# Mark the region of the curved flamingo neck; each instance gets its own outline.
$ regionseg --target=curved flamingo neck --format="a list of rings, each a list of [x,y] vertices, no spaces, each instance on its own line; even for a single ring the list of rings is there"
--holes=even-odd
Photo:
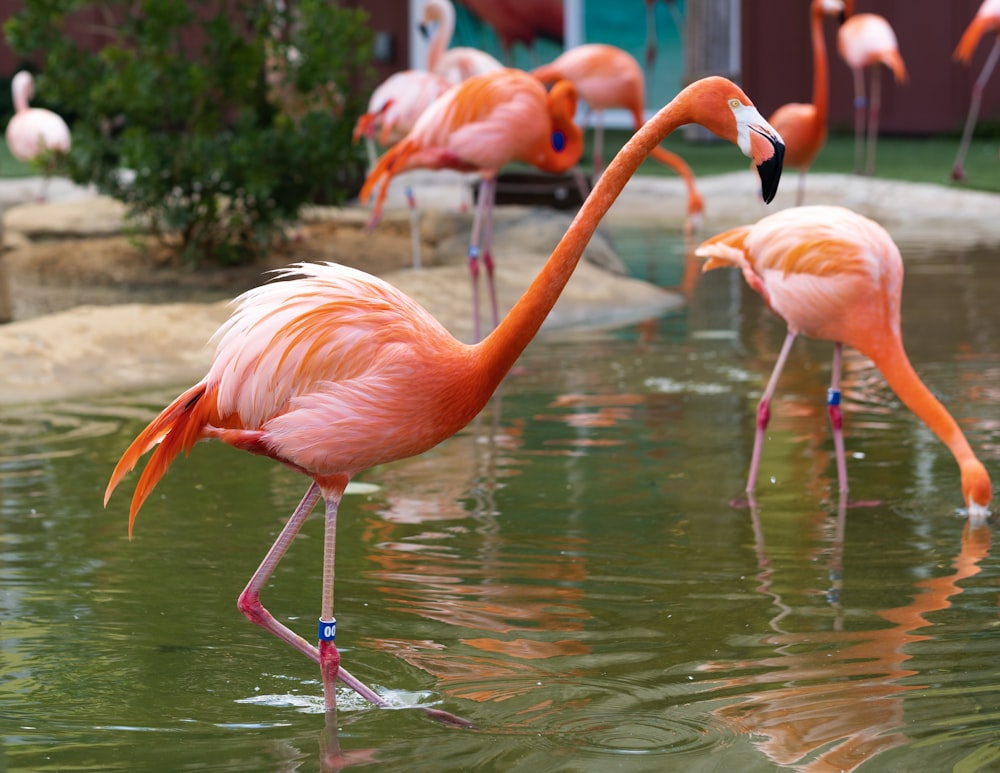
[[[885,377],[889,385],[906,406],[924,422],[950,450],[960,467],[971,461],[979,462],[954,418],[926,386],[915,372],[897,336],[889,336],[873,350],[863,352],[870,357]]]
[[[434,71],[448,47],[454,34],[455,20],[455,10],[449,1],[434,3],[435,8],[439,11],[438,24],[428,50],[427,70]]]
[[[16,113],[26,112],[29,108],[29,100],[31,89],[31,78],[16,76],[12,82],[12,101]]]
[[[811,39],[813,51],[813,104],[815,108],[816,119],[822,131],[826,131],[829,97],[829,85],[828,62],[823,26],[824,13],[820,3],[813,1],[811,15]]]
[[[483,367],[489,372],[488,381],[498,383],[535,335],[558,299],[601,220],[632,176],[655,146],[680,125],[693,122],[692,111],[686,98],[690,92],[682,92],[679,96],[642,126],[619,152],[601,176],[552,254],[521,298],[493,332],[477,346]]]

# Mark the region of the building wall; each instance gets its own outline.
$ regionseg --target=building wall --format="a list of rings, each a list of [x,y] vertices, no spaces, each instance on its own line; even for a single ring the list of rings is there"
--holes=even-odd
[[[882,14],[893,27],[910,76],[908,84],[894,84],[890,73],[883,68],[881,129],[889,133],[916,135],[961,131],[968,108],[973,84],[981,69],[995,36],[986,35],[968,68],[951,60],[954,48],[982,2],[977,0],[857,0],[856,11]],[[812,86],[811,49],[809,39],[809,0],[742,0],[742,86],[765,116],[785,102],[811,100]],[[830,124],[832,129],[848,129],[853,126],[853,89],[851,73],[836,51],[836,21],[828,18],[825,29],[830,66]],[[993,77],[984,95],[980,118],[1000,122],[1000,70]]]

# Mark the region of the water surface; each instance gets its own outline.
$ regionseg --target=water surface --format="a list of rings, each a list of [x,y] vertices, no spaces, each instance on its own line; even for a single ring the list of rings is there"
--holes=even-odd
[[[300,475],[218,444],[203,444],[177,463],[144,507],[131,542],[126,537],[128,482],[106,512],[100,504],[109,472],[132,436],[181,388],[3,410],[0,436],[0,769],[24,771],[269,771],[358,769],[422,771],[905,770],[990,770],[1000,766],[1000,567],[992,549],[993,525],[970,529],[962,515],[958,471],[946,448],[896,400],[869,363],[853,352],[847,359],[845,406],[851,494],[866,507],[841,507],[825,410],[830,344],[799,341],[782,380],[762,465],[757,508],[738,507],[752,444],[755,405],[785,333],[734,271],[688,273],[681,241],[620,233],[618,241],[652,245],[632,250],[634,271],[690,293],[690,305],[678,314],[617,330],[545,336],[531,345],[484,414],[460,434],[423,456],[370,471],[343,504],[338,537],[336,608],[345,666],[399,705],[434,705],[470,719],[476,729],[446,728],[414,709],[375,711],[344,693],[336,718],[323,716],[318,673],[311,663],[243,620],[234,605],[237,595],[307,486]],[[918,372],[952,411],[994,476],[1000,471],[1000,266],[993,253],[940,253],[905,244],[904,338]],[[278,618],[305,634],[313,629],[320,602],[321,518],[309,521],[262,598]]]

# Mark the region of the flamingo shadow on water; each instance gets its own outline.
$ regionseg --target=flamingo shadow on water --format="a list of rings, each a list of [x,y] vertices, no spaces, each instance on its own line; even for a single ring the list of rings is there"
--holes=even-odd
[[[774,654],[742,661],[708,661],[698,670],[722,675],[714,687],[742,697],[712,712],[717,721],[750,738],[752,745],[774,765],[802,771],[854,771],[890,750],[914,741],[906,732],[905,696],[931,686],[920,682],[920,672],[903,665],[913,657],[913,647],[933,638],[929,614],[951,608],[954,598],[964,591],[959,583],[982,572],[981,562],[991,554],[992,526],[968,520],[964,524],[959,552],[952,562],[952,573],[917,580],[910,603],[875,612],[887,625],[845,630],[845,619],[860,617],[844,602],[854,587],[843,571],[848,507],[846,495],[839,495],[834,519],[825,518],[821,528],[830,532],[826,563],[829,584],[823,595],[831,615],[816,610],[815,617],[830,617],[829,630],[790,630],[786,623],[797,611],[774,587],[779,567],[767,551],[759,508],[751,496],[750,511],[758,569],[756,592],[770,599],[776,611],[758,642],[772,649]],[[821,550],[808,563],[821,559]]]
[[[206,377],[174,399],[130,444],[115,467],[105,491],[105,505],[117,486],[147,452],[152,452],[136,486],[128,513],[130,537],[138,511],[180,452],[188,453],[200,440],[219,440],[236,448],[270,458],[311,478],[311,484],[239,597],[238,608],[250,620],[319,665],[327,711],[337,707],[337,680],[375,705],[388,708],[389,702],[343,668],[336,642],[337,624],[333,616],[337,513],[348,482],[362,470],[423,453],[466,426],[478,415],[553,308],[605,213],[655,145],[682,124],[697,123],[738,146],[758,167],[764,199],[773,199],[780,176],[783,144],[740,88],[724,78],[712,77],[694,82],[644,125],[615,157],[544,266],[509,313],[485,339],[472,345],[459,342],[421,306],[387,282],[358,270],[334,264],[297,264],[278,272],[276,280],[246,292],[236,301],[234,313],[215,335],[216,350]],[[259,596],[321,496],[325,506],[322,596],[316,646],[274,618],[262,604]],[[425,713],[446,723],[468,727],[468,722],[448,712],[424,708]]]

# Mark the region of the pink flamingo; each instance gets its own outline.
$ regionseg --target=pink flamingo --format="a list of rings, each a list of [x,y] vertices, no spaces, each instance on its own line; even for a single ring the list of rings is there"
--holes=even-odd
[[[363,137],[372,143],[376,139],[381,146],[388,147],[396,143],[411,131],[417,120],[430,104],[450,88],[451,83],[442,77],[427,71],[413,69],[394,73],[376,88],[369,99],[367,112],[359,117],[354,128],[353,137],[355,141]]]
[[[216,439],[243,450],[268,457],[312,478],[312,484],[242,593],[238,605],[245,616],[320,665],[327,708],[335,709],[337,679],[375,704],[385,706],[387,701],[343,669],[334,638],[333,598],[336,522],[340,502],[350,478],[370,467],[422,453],[461,429],[479,413],[552,309],[600,221],[651,149],[679,125],[696,122],[736,145],[758,165],[765,200],[773,198],[781,171],[780,140],[738,86],[717,76],[692,83],[635,134],[609,166],[543,268],[508,315],[484,341],[471,346],[458,341],[422,307],[384,281],[354,269],[333,264],[297,264],[280,273],[280,279],[249,291],[237,299],[234,315],[216,332],[216,351],[207,375],[166,407],[131,443],[114,469],[105,493],[105,500],[145,453],[153,450],[133,494],[129,515],[130,535],[137,512],[177,456],[202,440]],[[325,502],[326,524],[318,647],[279,622],[261,605],[260,594],[321,494]],[[460,721],[449,714],[435,713],[446,721]]]
[[[775,386],[797,334],[835,342],[828,410],[833,432],[840,492],[848,492],[840,397],[841,354],[843,345],[853,346],[874,362],[897,395],[947,445],[960,467],[963,495],[970,517],[985,518],[991,498],[990,478],[981,462],[977,459],[957,423],[914,372],[903,347],[900,332],[900,301],[904,269],[898,248],[882,226],[848,209],[826,205],[790,208],[764,218],[755,224],[732,229],[704,242],[695,253],[707,259],[704,270],[730,265],[740,268],[749,286],[762,296],[770,309],[786,321],[789,331],[758,407],[755,441],[746,491],[753,492]]]
[[[570,83],[557,84],[549,94],[538,80],[523,71],[505,68],[473,77],[450,90],[422,114],[411,133],[385,153],[368,176],[360,194],[361,201],[366,203],[375,186],[382,185],[375,203],[373,222],[377,222],[389,183],[396,174],[415,168],[441,169],[446,168],[477,172],[481,179],[469,250],[469,264],[473,290],[473,324],[475,340],[479,340],[479,316],[478,283],[480,254],[485,267],[495,326],[498,318],[491,250],[492,217],[496,177],[502,167],[514,161],[529,163],[543,171],[561,173],[573,167],[580,158],[583,136],[573,120],[576,107],[576,95]]]
[[[964,163],[978,115],[983,91],[1000,56],[1000,35],[997,35],[983,68],[973,87],[969,110],[963,133],[952,171],[952,178],[957,181],[965,180]],[[981,37],[988,31],[1000,32],[1000,0],[984,0],[976,15],[962,36],[954,53],[954,58],[968,65]]]
[[[844,13],[843,0],[812,0],[810,12],[810,31],[813,54],[813,103],[788,103],[778,108],[769,118],[770,122],[781,134],[786,143],[785,165],[799,169],[799,181],[796,204],[801,204],[804,198],[806,173],[826,142],[829,95],[829,77],[827,56],[823,30],[823,16]]]
[[[548,64],[534,69],[532,73],[543,82],[550,83],[560,80],[567,80],[573,84],[579,96],[597,113],[594,144],[594,175],[599,175],[603,165],[603,115],[605,110],[618,107],[627,109],[633,117],[633,125],[637,129],[645,122],[645,80],[640,65],[631,54],[615,46],[604,44],[585,44],[570,49]],[[688,164],[678,155],[661,148],[654,148],[652,155],[659,162],[675,170],[685,182],[688,200],[685,230],[692,233],[699,223],[704,209],[704,202],[696,187],[694,175]]]
[[[65,121],[57,114],[45,108],[31,108],[28,101],[34,96],[34,81],[32,75],[26,71],[20,71],[13,77],[11,85],[12,97],[15,113],[8,123],[5,136],[8,147],[15,159],[24,163],[44,160],[49,153],[68,153],[71,145],[70,131]],[[48,181],[47,170],[43,185],[42,199],[44,199]]]
[[[425,36],[431,35],[427,66],[429,70],[443,77],[453,84],[459,83],[472,76],[503,68],[502,62],[484,51],[470,47],[462,47],[448,48],[454,32],[455,22],[455,10],[450,0],[426,0],[420,25],[421,30]]]
[[[852,70],[855,96],[854,106],[855,120],[855,173],[860,173],[862,168],[863,140],[865,117],[865,99],[864,70],[872,67],[871,86],[871,97],[868,108],[867,145],[867,157],[864,174],[870,175],[874,172],[877,134],[881,101],[881,71],[878,65],[882,64],[892,70],[896,81],[902,83],[907,81],[907,71],[898,49],[895,33],[884,17],[869,13],[852,15],[854,0],[845,0],[845,20],[838,32],[838,49],[841,56]]]

